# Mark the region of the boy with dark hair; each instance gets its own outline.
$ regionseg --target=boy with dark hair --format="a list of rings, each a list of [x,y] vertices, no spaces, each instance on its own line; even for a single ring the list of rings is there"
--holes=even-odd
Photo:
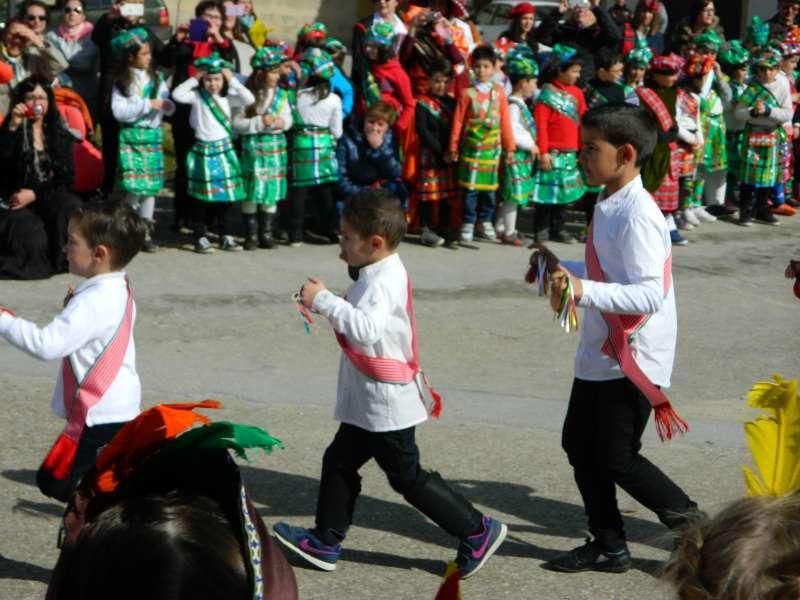
[[[421,468],[414,427],[427,419],[426,402],[422,391],[428,387],[420,370],[411,282],[396,249],[406,232],[406,218],[398,200],[384,190],[366,190],[348,198],[341,219],[341,258],[359,274],[344,298],[335,295],[317,278],[309,278],[299,293],[302,304],[329,319],[342,349],[335,416],[341,423],[336,436],[324,454],[314,529],[307,529],[278,522],[274,528],[278,540],[309,563],[325,571],[334,571],[361,489],[359,471],[373,457],[387,475],[390,485],[410,503],[443,529],[460,540],[456,561],[463,579],[475,574],[502,543],[508,530],[505,525],[478,512],[465,498],[450,487],[438,473]],[[435,417],[442,407],[434,392],[432,413]]]
[[[624,66],[622,55],[609,48],[601,48],[595,58],[596,75],[588,82],[584,91],[587,107],[590,108],[611,103],[627,103],[635,105],[640,104],[634,88],[623,82]]]
[[[620,572],[630,569],[631,561],[616,497],[616,484],[653,512],[671,529],[685,525],[696,504],[658,468],[640,455],[641,437],[652,409],[662,440],[687,429],[660,388],[669,386],[674,357],[677,329],[674,291],[671,278],[671,242],[665,219],[643,185],[639,171],[656,146],[656,125],[644,109],[621,105],[610,105],[591,110],[583,118],[581,162],[588,184],[606,186],[598,200],[586,245],[586,263],[563,263],[542,244],[530,259],[535,266],[542,255],[552,275],[551,305],[560,300],[567,285],[571,284],[577,304],[585,309],[575,364],[576,372],[563,431],[562,445],[567,454],[588,516],[591,541],[549,561],[547,568],[561,572],[597,571]]]
[[[53,413],[67,420],[67,424],[37,473],[37,483],[44,494],[62,501],[67,500],[85,472],[93,465],[96,454],[126,422],[139,415],[141,388],[136,368],[133,329],[135,318],[135,304],[124,268],[141,249],[146,233],[146,223],[127,206],[98,205],[78,210],[70,221],[65,252],[71,273],[87,280],[67,295],[62,312],[49,324],[42,328],[31,322],[15,316],[11,310],[0,306],[0,336],[16,347],[41,360],[63,359],[52,401]]]

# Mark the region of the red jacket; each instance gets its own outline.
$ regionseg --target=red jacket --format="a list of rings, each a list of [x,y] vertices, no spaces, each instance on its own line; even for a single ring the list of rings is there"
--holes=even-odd
[[[553,149],[564,151],[577,151],[580,147],[580,128],[578,123],[547,105],[537,101],[534,110],[534,114],[537,130],[537,144],[542,154],[546,153]],[[560,90],[565,91],[574,97],[578,103],[578,114],[581,118],[587,109],[583,92],[576,86],[566,86],[555,80],[552,85]]]
[[[392,105],[398,113],[398,118],[395,128],[397,132],[405,132],[413,121],[416,101],[413,95],[409,76],[395,57],[384,63],[371,66],[371,71],[381,91],[382,99]]]

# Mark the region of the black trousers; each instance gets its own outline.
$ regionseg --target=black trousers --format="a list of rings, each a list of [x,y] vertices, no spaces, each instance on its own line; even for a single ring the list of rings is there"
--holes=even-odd
[[[207,235],[209,224],[216,225],[217,232],[220,237],[227,235],[232,235],[236,211],[234,203],[230,202],[207,202],[192,198],[194,241]]]
[[[313,215],[315,222],[315,233],[332,239],[339,225],[335,221],[335,212],[334,189],[333,183],[315,186],[292,188],[290,198],[290,227],[289,231],[290,241],[295,242],[302,241],[305,227],[305,221],[307,209]]]
[[[172,131],[174,143],[175,163],[174,186],[174,199],[175,223],[179,226],[188,224],[192,217],[193,204],[198,202],[187,194],[188,187],[187,160],[188,153],[195,141],[194,131],[189,124],[189,117],[191,108],[187,105],[178,104],[172,119]]]
[[[103,194],[108,195],[113,191],[116,182],[116,178],[118,162],[119,138],[119,123],[114,117],[109,104],[109,106],[101,107],[100,123],[102,134],[102,145],[101,149],[104,167],[104,178],[101,190]]]
[[[561,232],[564,226],[564,205],[535,204],[534,221],[534,228],[535,232],[542,233],[549,230],[549,234],[554,236]]]
[[[325,544],[333,545],[343,540],[352,521],[356,502],[361,490],[361,479],[357,471],[373,457],[386,475],[392,488],[403,496],[412,505],[453,536],[462,539],[476,533],[481,527],[482,515],[462,496],[453,490],[437,473],[424,470],[420,465],[414,427],[390,432],[372,432],[342,422],[333,441],[324,453],[317,507],[315,532]]]
[[[683,490],[654,465],[640,454],[641,438],[652,411],[650,403],[627,378],[595,382],[575,378],[563,430],[562,445],[574,470],[574,476],[584,503],[591,533],[609,548],[617,547],[625,538],[622,517],[618,509],[615,485],[619,486],[645,507],[655,512],[661,522],[673,529],[686,523],[686,514],[696,507]]]

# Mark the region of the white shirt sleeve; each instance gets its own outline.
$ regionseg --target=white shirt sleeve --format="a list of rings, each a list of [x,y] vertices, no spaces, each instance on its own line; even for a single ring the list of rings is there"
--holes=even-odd
[[[6,339],[9,343],[34,357],[44,361],[54,360],[68,356],[87,344],[92,339],[99,336],[96,330],[97,322],[94,312],[87,302],[82,302],[76,298],[50,323],[41,329],[36,324],[19,317],[14,317],[6,313],[0,314],[0,336]]]
[[[159,99],[168,101],[161,113],[167,116],[171,116],[175,110],[175,104],[171,99],[169,89],[164,81],[160,81],[158,93],[157,95]]]
[[[618,314],[652,314],[658,311],[664,300],[664,268],[668,255],[665,249],[660,229],[644,217],[640,217],[625,224],[618,238],[625,272],[629,275],[631,283],[626,284],[598,282],[582,278],[583,295],[577,305],[583,307],[595,308],[603,312]]]
[[[343,117],[341,101],[337,95],[331,93],[328,97],[334,101],[330,117],[329,127],[335,139],[339,139],[343,134]]]
[[[522,122],[522,116],[520,107],[513,102],[509,102],[509,113],[512,124],[513,131],[516,148],[523,151],[530,152],[533,147],[534,142],[529,130]]]
[[[185,104],[195,104],[197,100],[197,96],[196,89],[199,84],[198,80],[194,77],[190,77],[172,90],[172,98],[176,101]]]
[[[234,107],[232,110],[232,123],[234,131],[241,134],[257,134],[263,132],[265,128],[262,115],[257,114],[252,117],[247,117],[246,112],[244,107]]]
[[[383,336],[387,326],[390,312],[390,304],[388,296],[382,286],[374,285],[369,288],[358,302],[358,306],[354,306],[344,298],[337,296],[328,290],[324,290],[315,296],[312,308],[327,318],[335,330],[344,335],[351,341],[362,346],[370,346],[379,342]]]
[[[119,91],[115,84],[112,91],[112,102],[111,104],[112,112],[116,120],[122,123],[132,123],[148,114],[152,109],[149,99],[137,95],[125,96]]]
[[[231,107],[240,106],[240,107],[247,106],[255,102],[255,98],[251,91],[242,84],[236,79],[236,78],[232,78],[228,83],[228,100]]]

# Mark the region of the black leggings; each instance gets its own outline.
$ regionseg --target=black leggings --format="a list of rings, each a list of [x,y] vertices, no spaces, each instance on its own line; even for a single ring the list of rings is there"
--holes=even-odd
[[[235,212],[233,203],[229,202],[207,202],[192,198],[194,238],[196,240],[207,235],[207,230],[209,222],[216,222],[218,233],[220,237],[231,234],[233,227],[233,221]]]
[[[339,226],[335,221],[335,212],[334,189],[333,184],[323,184],[315,186],[293,188],[291,197],[290,212],[290,228],[289,233],[291,242],[299,242],[303,240],[303,232],[305,228],[306,206],[310,200],[311,204],[310,211],[314,216],[316,233],[329,238],[333,238]]]

